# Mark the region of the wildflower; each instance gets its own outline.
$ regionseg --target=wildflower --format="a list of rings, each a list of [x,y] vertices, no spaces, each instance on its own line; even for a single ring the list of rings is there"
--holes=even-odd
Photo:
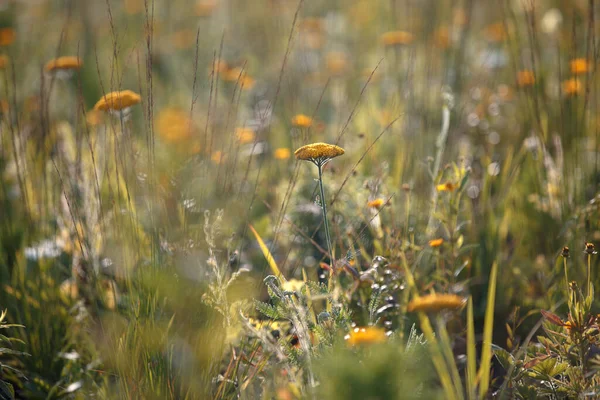
[[[448,27],[441,27],[435,31],[434,34],[434,45],[439,48],[442,49],[446,49],[451,46],[451,42],[450,33]]]
[[[220,164],[225,161],[225,156],[223,152],[218,150],[218,151],[213,152],[213,153],[211,156],[211,160],[217,164]]]
[[[253,88],[255,84],[255,79],[251,77],[246,74],[244,74],[241,79],[240,81],[240,85],[241,89],[245,90],[249,90]]]
[[[593,243],[587,242],[585,244],[585,248],[584,252],[589,255],[596,254],[598,253],[595,250],[595,246]]]
[[[567,80],[563,81],[562,86],[563,91],[565,95],[569,96],[579,94],[583,91],[583,87],[580,80],[576,78],[572,78]]]
[[[386,46],[390,46],[407,45],[413,42],[414,36],[412,33],[404,31],[392,31],[384,33],[381,37],[381,42]]]
[[[291,156],[291,152],[290,149],[286,148],[279,148],[274,151],[274,158],[279,160],[283,160],[287,159]]]
[[[568,258],[569,256],[569,251],[570,253],[569,247],[565,246],[566,247],[563,247],[561,254],[563,258]]]
[[[380,209],[384,204],[385,203],[383,199],[382,198],[379,198],[372,200],[367,203],[367,207],[371,208]]]
[[[326,63],[327,69],[331,75],[340,75],[346,70],[347,64],[347,56],[342,52],[329,52],[326,57]]]
[[[570,321],[565,321],[563,326],[566,328],[569,333],[571,333],[572,328],[573,330],[574,324]]]
[[[214,11],[217,6],[217,4],[216,0],[199,0],[196,4],[195,8],[195,12],[196,16],[201,17],[207,17],[211,15]]]
[[[236,128],[235,133],[235,135],[237,139],[241,144],[245,144],[253,142],[255,139],[255,133],[253,129],[244,127],[245,128]]]
[[[466,300],[465,298],[452,294],[433,294],[415,298],[408,304],[407,311],[412,312],[437,312],[445,310],[453,310],[462,308]]]
[[[132,91],[128,90],[122,91],[117,91],[106,94],[95,104],[94,109],[104,111],[118,111],[122,112],[128,110],[132,106],[141,102],[141,97],[136,93]]]
[[[577,58],[570,61],[570,69],[572,74],[577,75],[585,74],[591,71],[591,64],[584,58]]]
[[[485,35],[490,42],[500,42],[506,39],[507,33],[505,28],[502,22],[492,24],[488,25],[484,30]]]
[[[443,238],[436,238],[438,239],[433,239],[428,242],[429,246],[433,248],[435,248],[440,247],[443,243],[444,242]]]
[[[14,29],[9,27],[4,27],[6,28],[0,28],[0,46],[7,46],[11,45],[14,41],[15,39],[16,33]]]
[[[0,69],[2,69],[6,68],[9,64],[9,58],[5,55],[0,55]]]
[[[172,33],[170,36],[170,41],[173,46],[178,49],[182,50],[187,49],[191,47],[195,44],[196,38],[196,32],[192,29],[184,29]]]
[[[81,59],[75,56],[64,56],[48,61],[45,66],[44,70],[49,73],[55,73],[62,77],[66,78],[70,77],[73,71],[80,69],[82,65]]]
[[[211,69],[210,67],[207,74],[210,75],[214,73],[224,74],[228,72],[229,70],[229,66],[227,62],[219,59],[218,59],[213,62]]]
[[[191,136],[193,131],[193,122],[189,117],[189,113],[177,108],[166,108],[159,113],[156,122],[157,130],[161,138],[166,142],[176,144],[180,144],[187,143]]]
[[[408,192],[412,189],[411,188],[409,184],[407,183],[403,183],[401,187],[403,191]]]
[[[311,161],[320,167],[330,160],[345,153],[344,149],[338,146],[324,143],[315,143],[303,146],[297,149],[294,154],[297,159],[302,160]]]
[[[348,335],[344,336],[347,341],[348,345],[352,346],[363,345],[376,344],[385,342],[387,338],[385,331],[381,328],[375,327],[355,327]]]
[[[517,85],[520,87],[524,87],[533,86],[535,82],[535,77],[533,71],[529,70],[523,70],[517,72]]]
[[[436,186],[436,190],[439,192],[443,192],[447,191],[450,192],[454,191],[457,187],[457,185],[451,182],[445,182],[447,183],[439,184]]]
[[[296,114],[292,119],[292,125],[296,127],[303,128],[307,128],[311,126],[313,122],[312,118],[303,114]]]

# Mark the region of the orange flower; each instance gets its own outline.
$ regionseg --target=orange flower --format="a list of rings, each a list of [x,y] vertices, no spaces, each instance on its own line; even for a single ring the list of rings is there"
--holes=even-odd
[[[78,57],[74,56],[62,56],[47,62],[44,68],[47,72],[51,72],[59,70],[74,70],[79,69],[82,65],[82,61]]]
[[[98,101],[94,107],[95,110],[108,111],[120,111],[125,110],[132,106],[141,102],[141,97],[136,93],[130,90],[125,90],[123,91],[119,91],[111,92],[105,95]]]
[[[355,327],[345,338],[349,346],[365,345],[383,343],[387,340],[387,336],[385,332],[382,328],[374,327]]]
[[[573,78],[566,80],[562,83],[562,87],[563,91],[566,96],[571,96],[579,94],[581,94],[583,90],[583,85],[582,85],[580,80],[576,78]]]
[[[195,12],[196,16],[201,17],[207,17],[211,15],[214,11],[217,6],[217,1],[215,0],[199,0],[196,4],[195,8]]]
[[[8,56],[4,55],[0,55],[0,69],[4,69],[4,68],[8,67],[9,63],[9,59]]]
[[[345,53],[341,52],[331,52],[326,55],[326,61],[327,69],[331,75],[340,75],[346,70],[347,64],[347,57]]]
[[[381,198],[377,198],[377,199],[372,200],[367,203],[367,207],[372,208],[379,209],[384,205],[385,201]]]
[[[103,114],[101,111],[92,109],[86,113],[86,122],[91,126],[95,126],[100,125],[103,121]]]
[[[454,191],[457,187],[458,186],[451,182],[445,182],[447,183],[439,184],[436,187],[436,188],[438,192],[442,192],[446,191],[450,192]]]
[[[196,41],[196,32],[191,29],[184,29],[174,32],[170,36],[170,41],[172,45],[176,48],[180,50],[188,49],[194,45]]]
[[[287,148],[279,148],[274,151],[274,158],[279,160],[283,160],[288,159],[291,155],[291,150]]]
[[[591,71],[591,64],[584,58],[577,58],[570,61],[570,69],[572,74],[577,75],[585,74]]]
[[[212,156],[211,154],[211,159],[214,163],[219,164],[220,164],[225,161],[226,156],[225,155],[223,152],[218,150],[218,151],[213,152]]]
[[[517,72],[517,85],[520,87],[524,87],[533,86],[535,82],[535,77],[533,71],[529,70],[523,70]]]
[[[386,46],[390,46],[407,45],[413,42],[414,36],[412,33],[404,31],[391,31],[385,33],[381,35],[381,42]]]
[[[307,116],[303,114],[298,114],[293,117],[291,122],[293,126],[303,128],[307,128],[311,126],[313,122],[312,118]]]
[[[434,45],[439,48],[443,49],[447,49],[451,44],[451,38],[449,28],[444,26],[439,28],[434,32],[433,41]]]
[[[485,35],[490,42],[500,42],[505,40],[507,36],[506,30],[502,22],[498,22],[487,26],[484,30]]]
[[[0,46],[7,46],[11,45],[14,42],[16,35],[15,29],[8,27],[4,28],[0,28]]]
[[[158,115],[156,122],[156,128],[161,138],[166,142],[174,144],[187,144],[193,132],[193,122],[189,117],[189,112],[176,108],[164,108]]]
[[[430,247],[435,248],[439,247],[443,244],[444,240],[441,238],[436,238],[438,239],[433,239],[428,242]]]
[[[408,305],[407,310],[409,312],[438,312],[444,310],[454,310],[462,308],[466,299],[454,294],[432,294],[421,297],[414,298]]]
[[[245,144],[249,143],[254,142],[256,136],[254,131],[253,129],[244,127],[245,128],[236,128],[235,133],[237,139],[241,144]]]

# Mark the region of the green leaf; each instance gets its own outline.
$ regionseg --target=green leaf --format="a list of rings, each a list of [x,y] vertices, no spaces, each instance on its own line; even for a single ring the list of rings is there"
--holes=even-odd
[[[483,398],[486,394],[489,388],[491,363],[491,350],[493,330],[494,313],[497,275],[498,264],[494,261],[490,275],[487,301],[484,324],[483,339],[481,359],[480,368],[478,373],[478,377],[480,382],[479,393],[480,398]]]
[[[0,381],[0,399],[3,400],[14,400],[15,396],[14,389],[11,384],[3,381]]]
[[[504,349],[498,346],[494,345],[493,346],[493,350],[494,354],[504,369],[508,371],[515,363],[515,361],[514,356]]]

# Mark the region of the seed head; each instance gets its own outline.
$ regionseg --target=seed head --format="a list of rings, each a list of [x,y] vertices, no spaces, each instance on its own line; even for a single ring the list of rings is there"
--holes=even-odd
[[[568,258],[569,256],[569,251],[570,253],[569,247],[565,246],[566,247],[563,247],[561,254],[563,258]]]
[[[591,255],[593,254],[597,254],[597,252],[595,250],[595,246],[594,244],[590,242],[586,242],[585,244],[585,248],[584,252],[587,254]]]

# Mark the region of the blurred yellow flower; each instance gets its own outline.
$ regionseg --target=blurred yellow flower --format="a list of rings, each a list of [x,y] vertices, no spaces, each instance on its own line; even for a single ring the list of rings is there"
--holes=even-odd
[[[108,111],[119,111],[124,110],[128,108],[141,102],[141,97],[136,93],[130,90],[125,90],[123,91],[119,91],[111,92],[106,94],[98,101],[94,107],[95,110]]]
[[[159,135],[166,143],[181,144],[187,144],[193,133],[194,125],[188,114],[190,113],[178,108],[171,107],[161,110],[159,113],[156,120],[156,127]]]
[[[414,35],[412,33],[404,31],[391,31],[385,33],[381,35],[381,42],[386,46],[408,45],[408,44],[412,43],[414,39]]]
[[[288,148],[277,148],[274,152],[274,158],[279,160],[283,160],[288,159],[291,155],[291,150]]]
[[[44,66],[45,71],[50,72],[58,70],[72,70],[79,69],[82,65],[81,59],[75,56],[62,56],[64,57],[59,57],[50,61],[46,63],[45,68]]]
[[[212,161],[217,164],[220,164],[225,161],[226,157],[224,153],[222,151],[218,150],[212,153],[211,158]]]
[[[584,58],[577,58],[570,61],[570,69],[572,74],[577,75],[585,74],[591,71],[592,70],[591,63],[590,63]]]
[[[563,81],[562,86],[563,93],[567,96],[571,96],[579,94],[581,94],[583,90],[583,85],[582,85],[580,80],[576,78],[570,78],[570,79]]]
[[[293,117],[291,121],[293,126],[303,128],[307,128],[311,126],[313,122],[312,118],[303,114],[298,114]]]
[[[504,41],[507,37],[507,32],[502,21],[497,23],[491,24],[484,28],[484,33],[487,39],[491,42],[499,42]]]
[[[436,190],[439,192],[443,192],[447,191],[450,192],[454,191],[457,187],[458,186],[451,182],[445,182],[447,183],[439,184],[436,186]]]
[[[14,41],[16,36],[16,32],[13,28],[7,27],[3,28],[0,28],[0,46],[7,46],[11,45]]]
[[[446,49],[450,47],[451,43],[451,38],[449,28],[444,26],[437,29],[434,33],[433,38],[433,42],[435,46],[441,49]]]
[[[382,343],[386,342],[387,336],[384,329],[377,327],[355,327],[345,338],[349,346],[366,345]]]
[[[436,238],[438,239],[433,239],[428,241],[429,246],[435,248],[439,247],[443,244],[444,240],[441,238]]]
[[[282,285],[282,289],[285,291],[294,292],[298,292],[301,290],[305,283],[303,281],[296,279],[292,279],[285,281]]]
[[[517,85],[520,87],[524,87],[533,86],[535,82],[535,77],[533,71],[529,70],[522,70],[517,72]]]
[[[444,310],[458,309],[462,308],[467,299],[454,294],[431,294],[424,296],[415,298],[408,304],[407,311],[410,312],[438,312]]]
[[[174,47],[180,50],[188,49],[195,45],[196,41],[196,32],[192,29],[184,29],[174,32],[170,36],[170,41],[173,46]]]
[[[9,59],[8,56],[4,55],[0,55],[0,69],[4,69],[4,68],[8,67],[9,63]]]
[[[253,129],[245,127],[241,128],[236,128],[235,133],[235,135],[240,144],[245,144],[254,142],[256,135]]]
[[[372,208],[379,209],[383,206],[385,202],[384,199],[380,198],[378,198],[367,202],[367,207]]]
[[[209,16],[213,13],[217,6],[217,1],[215,0],[199,0],[196,4],[195,8],[195,12],[196,16],[201,17],[207,17]]]
[[[104,114],[101,111],[93,109],[86,113],[86,122],[91,126],[95,126],[100,125],[103,121]]]
[[[315,143],[307,145],[298,148],[294,153],[296,158],[300,160],[314,161],[320,162],[331,159],[344,154],[345,153],[344,149],[338,146],[324,143]]]
[[[326,64],[328,72],[333,75],[340,75],[344,73],[346,69],[348,63],[346,54],[342,52],[329,52],[326,56]]]

